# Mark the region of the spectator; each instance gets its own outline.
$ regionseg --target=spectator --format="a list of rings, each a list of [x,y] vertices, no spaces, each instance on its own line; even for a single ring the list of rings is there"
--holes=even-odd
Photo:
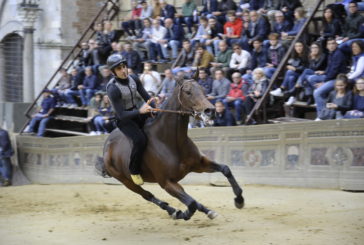
[[[215,73],[215,80],[213,81],[212,90],[207,96],[207,98],[213,105],[217,100],[221,101],[226,97],[230,90],[230,81],[224,76],[224,72],[221,70],[216,70]]]
[[[203,9],[200,14],[203,16],[207,16],[205,17],[209,18],[213,16],[212,13],[218,11],[218,0],[204,0],[203,3]]]
[[[94,120],[97,115],[99,115],[99,109],[101,106],[102,100],[104,93],[98,91],[94,94],[96,95],[92,97],[90,101],[90,104],[88,108],[88,115],[87,119],[88,121],[88,125],[90,129],[90,131],[89,135],[97,135],[96,131],[97,131]]]
[[[195,3],[191,0],[185,0],[185,2],[182,6],[182,15],[184,23],[187,25],[188,31],[191,35],[192,33],[192,29],[194,22],[195,24],[197,20],[194,20],[194,15],[196,10],[197,12],[197,7]]]
[[[222,0],[218,2],[218,11],[211,13],[215,16],[216,16],[220,24],[224,25],[226,21],[226,16],[227,12],[231,10],[235,11],[237,10],[237,6],[235,2],[232,0]]]
[[[162,13],[162,7],[159,1],[160,0],[153,0],[153,6],[152,19],[156,19],[160,17]]]
[[[174,6],[170,4],[168,4],[166,0],[160,0],[161,8],[161,20],[166,21],[164,20],[169,18],[173,20],[174,20],[176,12],[176,10]]]
[[[105,65],[106,66],[101,67],[101,80],[99,85],[98,90],[104,93],[106,93],[106,86],[109,81],[110,81],[113,76],[109,68]]]
[[[199,21],[200,23],[198,26],[197,32],[196,33],[191,41],[193,47],[194,47],[196,43],[205,44],[205,42],[208,37],[208,30],[209,26],[208,24],[208,20],[206,17],[202,16]]]
[[[208,51],[216,56],[217,56],[219,51],[218,49],[218,45],[222,37],[224,30],[222,25],[217,21],[215,17],[212,17],[208,19],[208,30],[207,28],[208,37],[206,41],[205,39],[205,44]]]
[[[288,61],[286,66],[287,70],[285,74],[284,79],[280,87],[270,92],[271,95],[276,96],[283,96],[283,91],[288,91],[288,93],[293,93],[293,91],[292,91],[295,87],[296,81],[300,74],[305,70],[308,65],[308,55],[304,43],[300,42],[296,42],[291,57]],[[295,102],[291,102],[294,98],[292,100],[291,95],[289,103],[293,103]]]
[[[212,79],[208,74],[205,69],[200,69],[199,72],[198,84],[202,87],[205,95],[210,94],[212,91],[213,80]]]
[[[354,95],[352,107],[352,110],[346,112],[344,118],[352,119],[355,118],[364,118],[364,78],[360,78],[356,80],[354,91]]]
[[[84,78],[84,72],[80,72],[75,68],[73,68],[71,72],[71,86],[68,90],[67,89],[65,94],[67,102],[70,107],[77,107],[78,105],[74,97],[75,96],[79,96],[80,94],[80,92],[78,88],[82,83]]]
[[[295,9],[294,14],[295,20],[294,25],[290,31],[286,32],[282,32],[281,35],[283,40],[292,40],[298,33],[302,28],[304,24],[306,21],[305,14],[305,10],[301,7],[299,7]],[[306,38],[301,38],[304,39]]]
[[[97,40],[100,48],[100,63],[102,64],[106,64],[106,60],[107,58],[111,53],[111,43],[117,41],[117,38],[116,33],[113,29],[113,25],[112,25],[111,21],[104,21],[104,29],[100,39]]]
[[[253,72],[253,83],[250,87],[244,103],[244,112],[248,115],[249,115],[255,104],[261,97],[265,92],[267,88],[269,83],[267,78],[265,77],[264,70],[261,68],[256,68]]]
[[[45,133],[46,127],[50,119],[52,119],[52,114],[54,110],[56,103],[55,98],[51,95],[51,91],[47,89],[44,89],[42,95],[43,95],[43,99],[41,103],[41,108],[39,112],[33,115],[27,130],[23,131],[26,133],[31,133],[31,134],[35,133],[37,125],[39,124],[37,134],[38,137],[43,137]]]
[[[61,76],[55,88],[51,90],[55,98],[59,105],[63,104],[63,103],[67,102],[66,96],[66,92],[70,87],[71,86],[70,75],[68,74],[66,69],[62,67],[60,70]]]
[[[155,71],[152,70],[152,64],[150,63],[144,63],[144,72],[140,75],[140,79],[145,89],[148,93],[151,92],[155,95],[158,94],[160,86],[161,86],[161,77],[159,73]]]
[[[347,111],[351,109],[353,97],[352,92],[348,90],[348,79],[345,74],[339,74],[335,82],[335,90],[330,92],[328,99],[326,103],[326,107],[322,109],[318,115],[319,120],[336,119],[342,119]]]
[[[151,59],[151,58],[148,51],[148,44],[150,40],[152,32],[151,22],[150,19],[147,18],[143,20],[143,28],[140,32],[136,39],[133,40],[133,49],[138,52],[138,53],[142,60]],[[145,53],[141,51],[146,49],[147,53],[147,57],[143,54]]]
[[[101,107],[99,109],[99,115],[95,116],[94,120],[95,127],[97,131],[96,132],[97,135],[110,133],[113,129],[113,122],[112,124],[111,119],[114,115],[113,114],[113,110],[111,104],[107,95],[104,95],[102,99]]]
[[[266,66],[267,62],[267,53],[265,49],[263,48],[263,44],[262,40],[258,39],[257,39],[253,41],[253,50],[251,53],[251,61],[248,69],[243,77],[245,80],[249,81],[250,85],[252,82],[252,76],[251,74],[254,69],[259,67],[263,68]]]
[[[10,140],[8,132],[0,127],[0,179],[2,186],[7,186],[11,185],[12,175],[12,168],[11,157],[14,153]]]
[[[170,47],[172,50],[172,59],[176,59],[178,55],[178,50],[181,45],[184,38],[184,32],[183,28],[180,24],[176,23],[176,24],[173,23],[173,19],[169,18],[168,17],[165,21],[166,35],[165,33],[164,39],[160,42],[162,42],[161,47],[163,55],[165,59],[169,60],[170,56],[167,48]]]
[[[236,18],[236,14],[235,11],[231,10],[227,12],[227,16],[228,20],[224,25],[224,35],[222,36],[226,41],[229,46],[232,46],[232,44],[237,43],[241,37],[243,28],[243,23],[241,19],[240,18]]]
[[[223,40],[219,43],[219,47],[220,51],[217,57],[217,62],[212,62],[211,64],[212,66],[210,70],[211,74],[214,74],[215,70],[218,69],[222,69],[226,75],[227,74],[228,74],[230,67],[229,69],[229,65],[233,51],[229,48],[226,41],[224,40]]]
[[[176,81],[171,70],[172,69],[166,69],[164,73],[165,75],[165,77],[162,83],[162,88],[160,93],[159,94],[160,97],[164,100],[170,98],[173,93],[176,86]]]
[[[89,45],[87,42],[83,42],[82,44],[81,42],[81,50],[79,60],[80,64],[79,65],[84,67],[86,66],[90,66],[92,61],[90,55],[91,57]],[[89,42],[91,41],[90,39]]]
[[[251,57],[250,53],[242,49],[239,44],[234,44],[233,47],[234,53],[232,54],[229,66],[231,68],[230,72],[238,72],[242,74],[245,74],[246,70],[247,70],[249,65],[251,61]]]
[[[285,49],[278,39],[279,39],[279,35],[276,33],[271,33],[269,36],[269,41],[270,45],[267,52],[267,62],[266,66],[264,70],[266,77],[270,79],[273,75],[277,68],[280,62],[283,58],[285,54]]]
[[[98,86],[97,77],[94,75],[91,67],[86,67],[85,71],[85,75],[86,75],[83,81],[83,84],[78,86],[79,92],[81,98],[82,106],[88,106],[92,97],[96,91],[96,90]]]
[[[124,51],[120,54],[126,59],[128,68],[129,68],[138,73],[140,73],[142,72],[141,65],[141,59],[138,53],[134,50],[133,49],[131,44],[129,43],[128,43],[124,45]]]
[[[335,38],[336,36],[340,36],[342,32],[341,28],[341,24],[339,19],[337,18],[336,17],[333,10],[332,9],[327,7],[328,8],[325,8],[323,16],[323,29],[322,27],[321,35],[322,39],[326,40],[328,38]]]
[[[353,57],[351,58],[353,59],[352,64],[351,71],[348,75],[349,80],[355,80],[359,78],[364,77],[364,42],[360,40],[356,40],[358,41],[353,41],[351,45]]]
[[[140,18],[141,20],[150,19],[152,17],[153,11],[153,7],[148,5],[147,1],[143,0],[141,3],[142,8]],[[144,25],[144,20],[143,23]]]
[[[186,73],[190,73],[191,71],[191,67],[193,63],[194,59],[195,53],[191,46],[190,42],[187,39],[183,41],[182,47],[183,47],[175,62],[174,62],[172,66],[172,70],[173,74],[177,74],[179,71],[183,71]]]
[[[241,74],[237,72],[236,71],[233,75],[232,73],[232,79],[233,83],[230,84],[230,90],[226,97],[223,101],[225,107],[227,110],[230,106],[231,107],[235,110],[236,116],[235,115],[236,122],[238,125],[242,124],[243,120],[242,121],[243,109],[243,103],[245,99],[244,90],[243,86],[245,85],[246,87],[246,83],[242,78]]]
[[[148,50],[149,55],[152,63],[156,63],[157,61],[157,56],[159,56],[161,60],[159,61],[161,62],[165,62],[162,51],[161,46],[164,42],[164,38],[167,32],[166,28],[160,25],[160,21],[156,19],[152,21],[153,25],[151,32],[151,36],[150,39],[147,44]]]
[[[214,56],[205,49],[205,46],[200,44],[201,45],[197,45],[193,63],[192,65],[192,69],[201,68],[209,68],[212,61],[213,63],[214,59]]]
[[[275,14],[275,16],[272,27],[272,32],[275,33],[279,34],[280,37],[282,33],[286,33],[290,31],[290,29],[291,31],[293,26],[291,21],[287,20],[284,15],[281,11],[277,11]]]
[[[215,113],[214,126],[235,126],[236,124],[236,122],[234,117],[229,110],[226,109],[224,105],[221,101],[217,101],[216,103],[215,101],[215,108],[216,112]]]
[[[142,10],[142,7],[139,6],[137,2],[138,1],[132,0],[134,1],[131,1],[131,17],[122,22],[122,27],[125,32],[130,36],[136,36],[136,30],[142,29],[141,28],[141,24],[140,18]]]
[[[302,4],[300,0],[281,0],[280,7],[281,11],[287,16],[293,16],[293,12],[299,7],[302,7]]]

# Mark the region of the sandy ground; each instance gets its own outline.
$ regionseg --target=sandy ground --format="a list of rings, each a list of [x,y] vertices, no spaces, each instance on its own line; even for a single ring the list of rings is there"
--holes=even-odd
[[[241,210],[234,208],[232,190],[227,187],[197,186],[185,185],[186,191],[206,206],[218,212],[219,216],[213,220],[208,219],[203,213],[197,212],[190,221],[173,220],[162,210],[119,185],[87,184],[89,185],[34,185],[0,188],[0,244],[29,244],[75,244],[79,245],[108,244],[235,244],[336,244],[344,245],[364,244],[364,193],[353,193],[336,190],[320,190],[248,185],[243,188],[247,206]],[[158,197],[179,208],[185,207],[155,185],[145,185],[145,188],[151,191]]]

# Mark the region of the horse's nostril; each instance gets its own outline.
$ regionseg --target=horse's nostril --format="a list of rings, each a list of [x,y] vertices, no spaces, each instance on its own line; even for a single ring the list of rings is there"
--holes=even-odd
[[[204,112],[206,115],[211,116],[213,112],[213,110],[208,108],[209,109],[205,109]]]

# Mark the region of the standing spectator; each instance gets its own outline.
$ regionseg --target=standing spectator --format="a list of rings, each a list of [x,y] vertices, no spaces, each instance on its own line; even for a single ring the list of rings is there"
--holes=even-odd
[[[352,64],[351,71],[348,75],[349,80],[354,80],[359,78],[364,77],[364,42],[360,40],[356,40],[358,41],[353,41],[351,45],[352,51],[352,60],[353,58]]]
[[[147,44],[148,50],[149,55],[151,59],[151,62],[156,63],[157,61],[157,56],[159,56],[161,60],[159,61],[161,62],[165,62],[161,47],[164,43],[164,38],[167,32],[166,28],[160,25],[160,21],[156,19],[152,20],[153,26],[151,31],[151,35],[150,39]]]
[[[168,4],[166,0],[160,0],[161,8],[161,20],[164,21],[165,21],[165,19],[169,18],[173,20],[174,20],[176,12],[176,10],[174,6],[170,4]]]
[[[170,68],[164,71],[165,77],[162,83],[162,88],[160,93],[159,94],[160,97],[164,100],[170,98],[173,93],[176,86],[176,81]]]
[[[137,73],[141,73],[142,69],[141,68],[141,59],[138,53],[139,52],[134,51],[131,44],[129,43],[128,43],[124,45],[124,51],[120,54],[126,59],[128,68],[132,69],[133,71]]]
[[[187,25],[188,31],[191,35],[192,33],[192,28],[194,23],[196,23],[196,21],[194,19],[195,10],[197,13],[197,7],[195,3],[191,0],[185,0],[185,2],[182,6],[182,15],[184,23]]]
[[[223,102],[219,101],[215,102],[215,113],[214,126],[235,126],[236,124],[236,122],[234,117],[228,109],[224,106]]]
[[[201,68],[209,68],[212,61],[213,63],[214,59],[214,56],[205,49],[205,46],[200,44],[201,45],[197,45],[193,63],[192,65],[192,69]]]
[[[12,168],[11,157],[14,153],[10,140],[8,132],[0,127],[0,179],[2,186],[7,186],[11,185],[12,173]]]
[[[213,81],[211,77],[208,74],[205,69],[200,69],[199,72],[198,84],[202,87],[205,95],[210,94],[212,91]]]
[[[97,135],[110,133],[113,129],[113,125],[112,124],[111,119],[114,115],[113,116],[113,111],[108,95],[104,95],[102,99],[101,107],[99,109],[99,115],[96,116],[93,121],[95,125]]]
[[[216,101],[221,100],[221,101],[226,97],[230,90],[230,81],[224,76],[224,72],[221,70],[216,70],[215,73],[215,80],[213,81],[212,90],[207,96],[207,99],[210,100],[210,101],[213,105]]]
[[[352,119],[355,118],[364,118],[364,78],[360,78],[356,81],[354,91],[354,97],[353,101],[352,110],[346,112],[345,116],[343,117],[346,118]]]
[[[92,97],[96,91],[96,90],[98,86],[97,77],[94,75],[91,67],[86,67],[85,71],[85,75],[86,75],[84,79],[83,84],[78,86],[82,103],[82,106],[88,106]]]
[[[339,74],[335,82],[335,90],[331,91],[326,102],[326,107],[321,110],[318,118],[322,120],[333,119],[342,119],[347,111],[351,109],[353,97],[352,92],[348,90],[348,79],[345,74]]]
[[[151,63],[144,63],[144,72],[140,75],[140,79],[145,89],[148,93],[152,92],[154,95],[158,94],[161,83],[161,77],[159,73],[155,71],[152,70],[152,66]]]
[[[133,49],[138,52],[138,53],[142,60],[144,60],[151,59],[148,50],[148,44],[150,40],[152,31],[151,22],[151,20],[147,18],[143,20],[143,26],[144,26],[138,35],[136,39],[133,40]],[[146,50],[147,52],[147,57],[145,56],[143,51],[141,50]]]
[[[234,53],[232,54],[229,66],[231,68],[230,72],[238,72],[242,74],[245,74],[246,70],[247,70],[251,60],[251,56],[250,53],[242,49],[239,44],[234,44],[233,47]]]
[[[141,28],[141,24],[140,18],[142,10],[142,7],[139,6],[137,2],[138,1],[133,0],[132,2],[131,0],[131,6],[132,10],[131,11],[131,17],[122,22],[122,27],[125,32],[130,36],[136,36],[136,30],[142,29]]]
[[[212,75],[213,74],[216,69],[221,69],[226,73],[224,74],[228,74],[229,70],[229,65],[233,51],[229,48],[225,40],[222,40],[219,44],[219,49],[220,51],[217,57],[217,58],[216,62],[211,63],[212,66],[210,70]]]
[[[193,63],[195,54],[194,50],[193,50],[189,41],[190,40],[185,39],[182,44],[182,50],[175,61],[172,66],[172,70],[173,74],[177,74],[179,71],[183,71],[186,73],[190,73],[191,71],[191,67]]]
[[[279,35],[276,33],[271,33],[269,36],[269,41],[270,45],[267,51],[267,63],[265,68],[264,69],[265,74],[268,79],[270,79],[273,75],[277,68],[280,62],[283,58],[285,54],[285,49],[281,43],[279,41]]]
[[[223,102],[227,110],[230,106],[231,107],[235,110],[236,116],[235,115],[236,123],[239,125],[243,123],[242,119],[243,111],[242,113],[243,107],[243,103],[245,99],[245,97],[243,87],[244,85],[242,77],[240,73],[236,72],[236,73],[232,74],[232,77],[233,83],[230,84],[230,90]]]
[[[173,60],[177,58],[178,54],[178,49],[181,45],[182,44],[182,40],[184,40],[184,32],[183,28],[180,24],[176,23],[176,24],[173,23],[173,19],[169,18],[168,17],[165,21],[166,34],[165,35],[161,45],[162,52],[165,59],[169,60],[170,56],[167,48],[171,47],[172,51],[172,58]]]
[[[44,89],[42,95],[43,95],[43,99],[41,103],[41,108],[39,112],[33,115],[27,130],[23,132],[28,133],[35,133],[37,125],[39,124],[37,134],[38,137],[43,137],[45,133],[46,127],[47,124],[52,117],[51,114],[53,113],[56,103],[55,98],[51,95],[51,91],[47,89]]]

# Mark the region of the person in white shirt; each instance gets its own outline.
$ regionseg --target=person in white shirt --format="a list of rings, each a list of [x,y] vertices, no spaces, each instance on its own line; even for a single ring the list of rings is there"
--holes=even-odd
[[[147,62],[148,63],[144,63],[144,70],[142,74],[140,75],[140,79],[143,85],[143,86],[148,93],[152,93],[155,95],[157,95],[160,89],[161,83],[161,77],[159,73],[155,71],[152,70],[152,64]]]
[[[235,72],[238,72],[242,74],[246,74],[245,73],[248,68],[251,61],[251,57],[250,53],[242,49],[239,44],[235,44],[233,45],[233,49],[234,53],[232,55],[229,66],[231,70],[228,72],[231,74]]]
[[[162,51],[161,46],[162,45],[166,45],[164,42],[164,38],[166,34],[167,30],[166,28],[160,25],[160,21],[158,19],[154,19],[152,22],[151,38],[147,44],[148,50],[149,55],[152,63],[157,62],[157,56],[159,56],[161,60],[159,61],[161,62],[165,62]]]

